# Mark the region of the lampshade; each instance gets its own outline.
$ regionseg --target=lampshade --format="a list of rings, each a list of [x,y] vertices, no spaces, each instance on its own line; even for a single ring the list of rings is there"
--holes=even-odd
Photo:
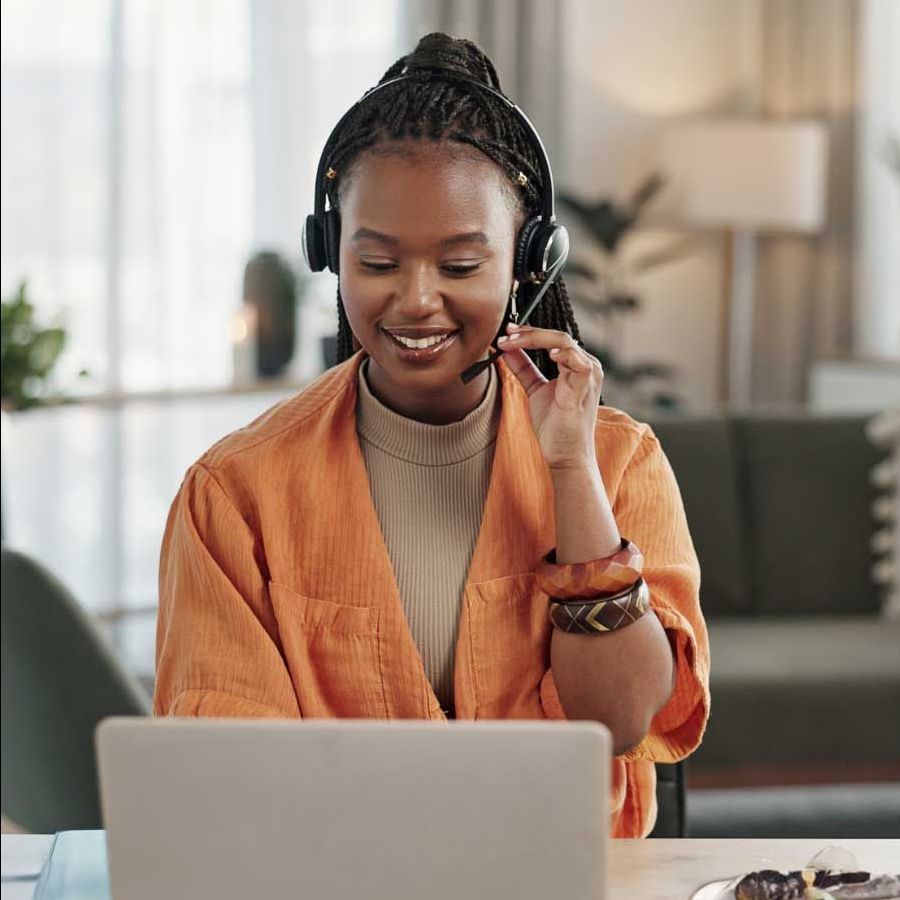
[[[825,219],[826,197],[827,138],[822,126],[814,122],[781,122],[753,119],[716,119],[688,122],[674,127],[663,135],[659,149],[659,168],[669,182],[670,199],[676,219],[690,224],[708,227],[727,227],[757,231],[790,231],[811,232],[820,230]]]

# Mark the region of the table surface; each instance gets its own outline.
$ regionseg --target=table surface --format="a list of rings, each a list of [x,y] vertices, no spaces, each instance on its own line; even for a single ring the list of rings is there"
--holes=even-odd
[[[829,845],[837,845],[854,853],[861,870],[884,873],[900,871],[900,840],[754,839],[651,839],[647,840],[618,840],[612,842],[609,866],[609,900],[677,900],[689,898],[694,890],[706,883],[765,868],[787,871],[801,868],[817,853]]]
[[[608,900],[687,900],[695,890],[707,882],[733,877],[737,874],[762,868],[786,870],[801,868],[813,855],[833,843],[853,852],[861,869],[883,873],[900,871],[900,840],[660,839],[642,840],[615,840],[611,842],[610,853]],[[17,866],[25,872],[35,856],[49,849],[49,839],[35,836],[2,835],[3,875]],[[35,881],[4,881],[2,885],[2,900],[25,900],[32,897]]]

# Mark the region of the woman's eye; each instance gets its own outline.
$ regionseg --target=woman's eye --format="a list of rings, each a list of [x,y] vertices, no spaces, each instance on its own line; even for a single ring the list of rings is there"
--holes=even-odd
[[[480,268],[480,262],[475,264],[462,265],[456,264],[448,264],[443,266],[444,271],[452,275],[457,276],[466,275],[476,271]]]
[[[361,266],[369,271],[382,272],[390,271],[396,267],[395,264],[387,262],[376,262],[365,260],[360,260]]]
[[[470,274],[476,271],[481,267],[481,262],[476,263],[460,264],[447,263],[441,266],[442,271],[451,276],[456,277],[462,277]],[[398,268],[398,264],[394,262],[360,259],[359,263],[362,268],[373,273],[382,273],[392,271]]]

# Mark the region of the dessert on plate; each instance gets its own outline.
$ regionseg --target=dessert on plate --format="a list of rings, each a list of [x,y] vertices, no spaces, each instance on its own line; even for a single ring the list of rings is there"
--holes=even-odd
[[[817,854],[805,868],[784,873],[771,869],[760,869],[731,880],[707,885],[693,896],[698,900],[900,900],[900,877],[896,874],[875,874],[860,870],[853,855],[843,847],[829,847]]]

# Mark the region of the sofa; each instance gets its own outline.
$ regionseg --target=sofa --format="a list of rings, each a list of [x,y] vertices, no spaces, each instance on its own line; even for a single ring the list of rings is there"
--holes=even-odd
[[[712,712],[703,744],[688,764],[688,786],[748,790],[740,805],[730,793],[706,795],[717,802],[706,833],[728,835],[737,815],[753,807],[771,810],[778,794],[785,811],[799,807],[845,810],[833,821],[878,820],[873,829],[881,834],[892,820],[900,837],[900,623],[880,614],[881,595],[871,576],[872,505],[877,495],[869,473],[885,454],[867,441],[864,417],[796,414],[774,414],[660,417],[651,421],[679,482],[702,573],[701,600],[710,631]],[[880,814],[864,803],[855,813],[823,787],[792,794],[773,785],[857,783],[879,782]],[[699,833],[691,825],[693,792],[689,796],[689,833]]]

